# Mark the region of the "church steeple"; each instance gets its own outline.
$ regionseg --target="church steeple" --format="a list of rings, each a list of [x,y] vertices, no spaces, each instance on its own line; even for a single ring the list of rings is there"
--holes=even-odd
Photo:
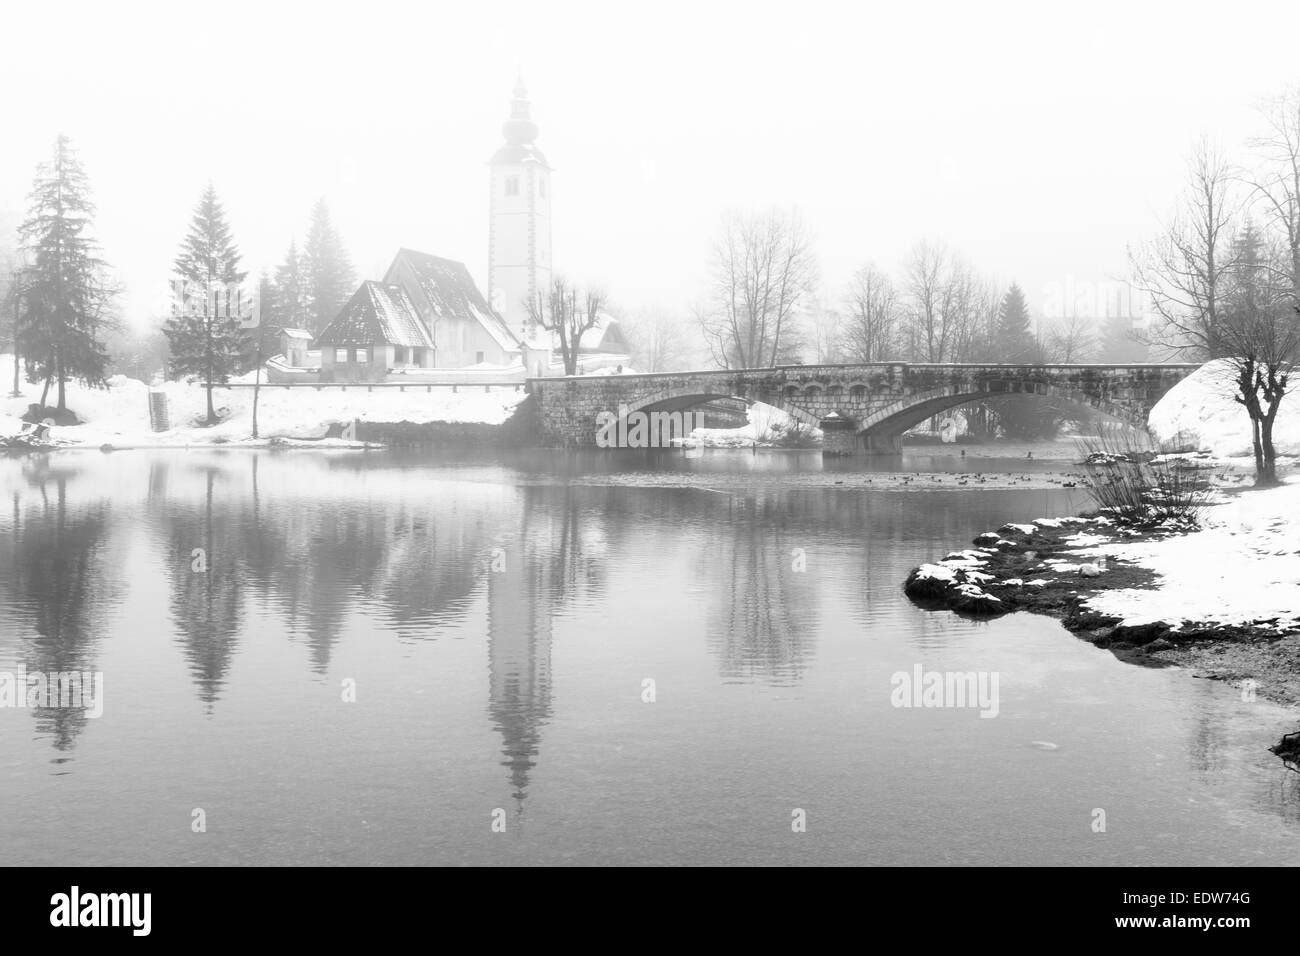
[[[509,117],[502,127],[504,141],[490,160],[489,298],[493,309],[504,319],[517,337],[531,340],[535,331],[529,323],[529,304],[551,284],[551,224],[550,166],[535,143],[539,130],[531,115],[531,101],[521,76],[514,85]]]
[[[521,74],[517,79],[513,92],[510,118],[501,128],[507,144],[515,146],[530,145],[534,143],[539,131],[537,124],[531,120],[531,106],[523,79]]]

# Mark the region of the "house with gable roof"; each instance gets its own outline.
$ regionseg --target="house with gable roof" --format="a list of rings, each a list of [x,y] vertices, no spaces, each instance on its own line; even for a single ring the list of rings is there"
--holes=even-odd
[[[477,375],[485,379],[517,381],[530,376],[564,374],[555,335],[533,322],[526,305],[551,283],[550,166],[535,144],[539,127],[532,121],[527,93],[521,80],[515,87],[510,117],[502,128],[506,143],[490,158],[490,176],[488,280],[493,294],[485,297],[463,263],[406,248],[399,249],[381,281],[366,280],[333,320],[305,350],[301,342],[284,339],[284,354],[267,361],[269,378],[275,382],[318,381],[323,383],[436,381],[441,377],[462,381]],[[620,367],[628,361],[627,347],[616,320],[605,314],[582,341],[580,365],[583,371]]]
[[[434,341],[406,290],[401,285],[365,280],[336,317],[317,337],[313,345],[320,351],[319,382],[374,382],[386,380],[391,368],[433,368],[435,349]]]

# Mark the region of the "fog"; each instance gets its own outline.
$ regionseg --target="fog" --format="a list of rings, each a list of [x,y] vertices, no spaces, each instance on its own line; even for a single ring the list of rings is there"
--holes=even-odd
[[[487,254],[487,160],[499,144],[517,72],[525,78],[553,176],[557,270],[585,283],[601,283],[620,306],[683,308],[700,294],[711,241],[725,206],[798,205],[816,235],[824,298],[836,300],[850,272],[869,259],[893,270],[920,237],[943,238],[985,274],[1020,282],[1036,312],[1059,300],[1061,289],[1105,290],[1126,273],[1126,244],[1146,238],[1173,201],[1189,145],[1207,131],[1234,151],[1256,127],[1254,104],[1300,78],[1296,64],[1260,49],[1292,50],[1300,16],[1293,3],[1181,4],[1081,3],[1046,11],[1036,4],[499,4],[375,3],[360,4],[24,4],[6,9],[0,77],[5,103],[0,154],[0,246],[11,245],[35,168],[60,130],[71,136],[87,167],[99,207],[96,234],[126,290],[122,311],[133,323],[146,321],[204,184],[215,182],[251,272],[274,266],[295,234],[301,242],[312,202],[325,195],[360,273],[377,276],[400,245],[462,260],[484,285]]]

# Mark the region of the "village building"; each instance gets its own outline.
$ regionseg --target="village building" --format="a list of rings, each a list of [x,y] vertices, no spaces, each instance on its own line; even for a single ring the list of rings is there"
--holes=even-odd
[[[565,374],[555,334],[534,323],[527,305],[552,285],[550,167],[537,145],[538,125],[533,121],[527,92],[520,80],[514,90],[510,116],[502,128],[505,142],[490,159],[488,284],[492,293],[485,297],[464,263],[407,248],[399,249],[381,281],[366,280],[330,324],[309,343],[303,330],[284,330],[281,335],[282,352],[267,363],[269,380],[334,382],[436,381],[440,379],[500,381]],[[580,346],[580,372],[624,367],[629,350],[616,320],[603,313],[596,327],[586,333]]]
[[[319,382],[385,382],[390,372],[432,368],[436,349],[432,336],[403,286],[366,280],[326,329],[321,332],[315,343],[320,352]]]

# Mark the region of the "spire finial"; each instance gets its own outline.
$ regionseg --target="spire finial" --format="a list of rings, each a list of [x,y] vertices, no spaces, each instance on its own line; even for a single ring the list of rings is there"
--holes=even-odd
[[[517,78],[513,93],[510,119],[503,125],[503,134],[510,145],[528,145],[534,142],[538,133],[538,126],[531,120],[529,99],[521,73]]]

